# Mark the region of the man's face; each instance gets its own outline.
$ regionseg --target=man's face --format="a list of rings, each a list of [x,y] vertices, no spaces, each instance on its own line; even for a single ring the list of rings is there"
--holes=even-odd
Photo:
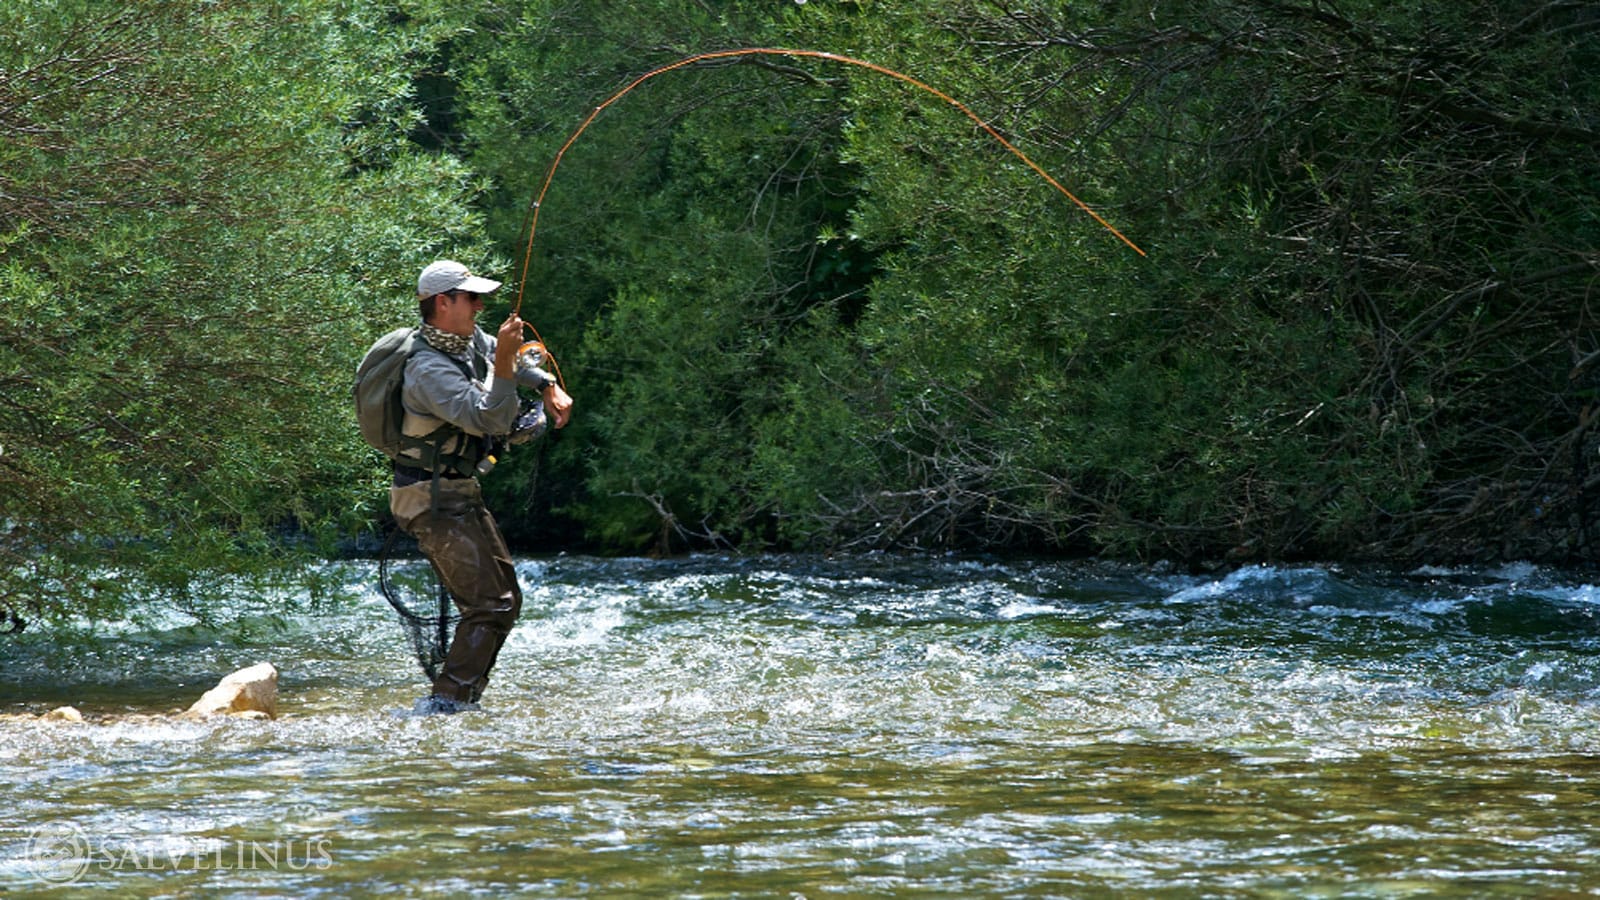
[[[434,325],[444,331],[460,335],[471,335],[474,329],[476,316],[483,308],[483,295],[465,291],[453,291],[438,295],[435,307]]]

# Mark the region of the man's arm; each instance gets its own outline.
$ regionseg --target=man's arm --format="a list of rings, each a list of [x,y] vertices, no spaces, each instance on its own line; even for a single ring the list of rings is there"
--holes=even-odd
[[[495,360],[495,379],[497,384],[503,378],[509,379],[513,376],[502,374],[502,360],[509,355],[516,382],[541,391],[547,413],[551,416],[552,424],[558,429],[564,427],[570,419],[573,401],[553,376],[541,369],[533,368],[519,368],[515,366],[515,357],[522,344],[524,324],[515,312],[502,325],[496,337],[489,339]]]
[[[511,384],[515,376],[515,361],[524,330],[524,323],[516,312],[512,312],[500,327],[494,345],[494,373],[496,382],[503,380]]]
[[[551,417],[552,424],[557,428],[564,428],[570,419],[573,402],[571,398],[558,383],[552,382],[544,389],[543,396],[546,410]]]
[[[417,353],[408,361],[402,399],[405,406],[414,413],[447,422],[470,434],[481,435],[505,434],[511,430],[519,409],[514,379],[494,377],[488,390],[482,388],[467,375],[458,364],[441,353],[424,351]]]

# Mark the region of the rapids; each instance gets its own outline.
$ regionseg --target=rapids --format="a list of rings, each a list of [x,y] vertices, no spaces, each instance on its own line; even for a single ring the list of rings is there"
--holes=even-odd
[[[0,713],[34,713],[73,703],[90,721],[74,725],[12,715],[0,722],[0,892],[80,891],[115,896],[726,896],[1544,896],[1600,893],[1600,589],[1574,574],[1519,564],[1498,569],[1370,573],[1330,567],[1251,567],[1217,578],[1120,565],[942,559],[705,556],[663,561],[563,557],[519,562],[528,597],[480,712],[428,719],[396,715],[425,691],[421,675],[368,562],[334,564],[328,573],[349,582],[349,599],[328,606],[240,597],[234,622],[204,629],[175,614],[163,621],[0,636]],[[281,670],[278,721],[184,721],[169,717],[230,671],[264,660]]]

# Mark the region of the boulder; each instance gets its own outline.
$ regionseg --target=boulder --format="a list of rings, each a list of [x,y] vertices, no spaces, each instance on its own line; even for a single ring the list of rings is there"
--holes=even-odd
[[[261,663],[232,673],[221,680],[216,687],[208,691],[183,714],[187,718],[202,718],[219,715],[232,715],[250,718],[275,718],[277,713],[277,670],[269,663]]]
[[[40,718],[45,721],[55,721],[73,723],[84,723],[85,719],[79,710],[71,706],[61,706],[43,714]]]

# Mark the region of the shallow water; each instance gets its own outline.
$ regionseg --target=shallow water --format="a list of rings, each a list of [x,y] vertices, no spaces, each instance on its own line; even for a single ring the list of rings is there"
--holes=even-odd
[[[1532,567],[1378,575],[1323,568],[1249,568],[1218,579],[1106,565],[768,557],[648,561],[563,558],[520,563],[528,600],[479,713],[425,719],[395,716],[425,689],[400,628],[363,563],[336,569],[358,589],[351,602],[316,613],[292,610],[218,631],[172,623],[88,639],[29,632],[1,643],[0,712],[38,712],[71,702],[89,725],[0,720],[0,891],[133,896],[596,895],[817,897],[862,895],[1254,897],[1585,896],[1600,892],[1600,589],[1572,575]],[[135,715],[184,707],[225,673],[265,659],[281,669],[278,721],[179,721]]]

